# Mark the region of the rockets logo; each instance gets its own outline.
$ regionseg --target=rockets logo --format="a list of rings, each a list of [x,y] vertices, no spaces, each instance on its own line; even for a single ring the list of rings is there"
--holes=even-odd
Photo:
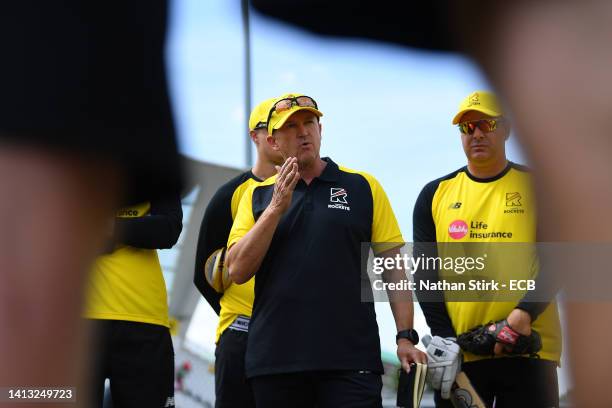
[[[520,193],[518,192],[513,192],[511,193],[506,193],[506,206],[510,207],[521,206],[522,206],[521,202],[520,201],[522,198]]]
[[[479,105],[480,105],[479,96],[480,95],[476,92],[469,97],[469,101],[468,106]]]
[[[331,188],[330,191],[330,202],[335,203],[348,204],[347,199],[347,193],[345,189],[343,188]]]
[[[350,211],[350,207],[348,206],[347,197],[347,191],[343,188],[330,188],[330,204],[328,204],[328,208],[339,209],[347,211]]]

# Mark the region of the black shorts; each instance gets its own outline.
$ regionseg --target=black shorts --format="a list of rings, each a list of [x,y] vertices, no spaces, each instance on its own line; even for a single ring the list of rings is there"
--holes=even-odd
[[[134,407],[163,408],[174,407],[174,353],[169,329],[163,326],[136,322],[107,320],[93,320],[97,346],[93,348],[94,374],[92,381],[92,399],[91,407],[102,407],[105,380],[109,379],[114,408],[129,408]]]
[[[247,382],[245,374],[245,356],[247,344],[248,334],[249,333],[235,330],[227,328],[223,333],[219,339],[215,353],[215,387],[216,397],[215,408],[246,408],[255,407],[255,402],[250,384]]]
[[[466,373],[474,387],[485,403],[487,407],[492,407],[495,399],[495,408],[551,408],[559,406],[557,370],[557,364],[551,361],[532,358],[499,358],[497,359],[487,359],[463,364],[462,370]],[[436,408],[454,408],[449,400],[442,400],[439,391],[435,393]]]
[[[376,374],[369,371],[319,371],[261,376],[255,377],[250,380],[255,397],[257,407],[274,408],[284,408],[288,407],[297,408],[382,408],[382,402],[381,394],[382,388],[382,379],[380,374]]]

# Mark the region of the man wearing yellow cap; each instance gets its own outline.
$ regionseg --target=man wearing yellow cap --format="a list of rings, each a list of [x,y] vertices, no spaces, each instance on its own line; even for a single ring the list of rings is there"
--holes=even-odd
[[[254,278],[243,285],[232,284],[224,270],[223,261],[227,239],[243,193],[251,186],[275,174],[275,164],[282,164],[282,157],[265,141],[268,135],[267,126],[268,115],[274,99],[268,99],[257,105],[251,113],[249,120],[249,134],[257,149],[257,159],[253,168],[241,174],[220,187],[211,200],[205,212],[200,229],[195,263],[194,282],[200,292],[219,316],[219,321],[216,337],[215,387],[217,408],[235,407],[255,407],[252,392],[246,381],[244,370],[244,357],[254,295]]]
[[[498,243],[532,243],[536,241],[536,209],[531,177],[526,168],[507,161],[504,145],[510,134],[510,126],[495,95],[481,90],[466,96],[452,122],[459,127],[463,148],[467,158],[467,166],[426,184],[418,198],[414,209],[413,228],[416,254],[445,257],[453,246],[449,243],[471,243],[462,247],[476,244],[502,255],[499,270],[510,277],[524,273],[537,274],[537,266],[528,259],[518,258],[510,259],[505,252],[511,247]],[[457,336],[467,332],[479,325],[506,320],[503,335],[492,338],[494,348],[488,356],[477,355],[463,350],[463,369],[487,405],[515,407],[547,407],[558,406],[557,367],[560,359],[561,341],[558,312],[554,301],[533,300],[532,293],[518,294],[515,301],[478,301],[475,297],[469,301],[445,301],[451,292],[428,293],[423,290],[417,292],[425,317],[434,337],[427,349],[429,361],[427,380],[436,391],[436,407],[453,407],[448,400],[462,354],[457,343]],[[529,336],[533,330],[541,336],[542,347],[536,355],[507,355],[502,340],[512,342],[521,335]],[[426,278],[438,279],[442,271],[419,271],[414,275],[418,283]],[[491,278],[492,269],[485,269],[486,277]],[[424,243],[438,243],[431,246]]]
[[[258,407],[381,407],[382,370],[380,343],[373,303],[362,302],[361,244],[373,242],[374,252],[382,256],[398,253],[403,239],[386,194],[376,179],[369,174],[347,169],[320,155],[322,114],[313,98],[300,94],[286,94],[276,100],[268,114],[268,143],[286,159],[276,176],[249,188],[242,198],[229,238],[227,262],[231,279],[238,283],[248,282],[256,273],[255,300],[249,333],[246,372],[251,382]],[[414,361],[424,362],[427,356],[415,348],[419,336],[412,328],[412,301],[408,294],[403,303],[391,304],[398,330],[398,355],[405,369]]]

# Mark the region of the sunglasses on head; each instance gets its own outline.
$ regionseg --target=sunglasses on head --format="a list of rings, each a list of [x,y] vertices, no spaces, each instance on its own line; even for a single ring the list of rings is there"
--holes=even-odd
[[[267,128],[267,123],[265,122],[259,121],[253,129],[254,130],[264,129]]]
[[[270,123],[271,116],[275,113],[279,114],[285,111],[289,110],[295,105],[302,107],[312,107],[318,109],[316,101],[312,98],[308,96],[296,96],[298,97],[286,98],[282,99],[276,102],[271,108],[266,122]]]
[[[504,120],[500,118],[495,119],[483,119],[472,121],[463,122],[458,124],[460,131],[465,134],[471,135],[475,132],[476,128],[480,129],[484,133],[488,133],[492,132],[496,130],[499,123]]]

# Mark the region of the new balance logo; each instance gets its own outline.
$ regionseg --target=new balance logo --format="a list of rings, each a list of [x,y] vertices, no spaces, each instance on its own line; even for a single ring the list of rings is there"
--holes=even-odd
[[[447,208],[450,209],[461,209],[459,208],[463,205],[462,204],[461,202],[454,202],[456,203],[451,203],[451,205]]]

